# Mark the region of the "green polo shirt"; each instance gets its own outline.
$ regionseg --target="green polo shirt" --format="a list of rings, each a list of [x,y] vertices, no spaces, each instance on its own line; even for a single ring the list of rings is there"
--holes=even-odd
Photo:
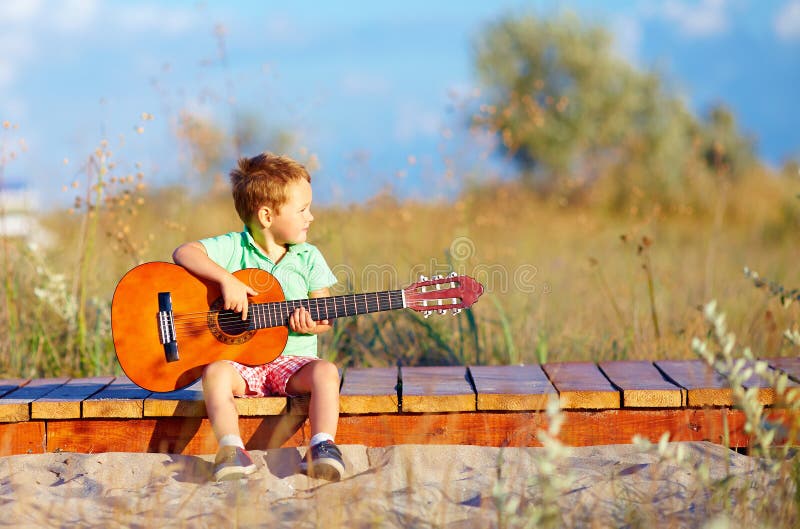
[[[246,268],[258,268],[273,274],[280,284],[287,300],[303,299],[308,298],[309,292],[334,285],[337,281],[321,253],[315,246],[305,243],[290,245],[287,252],[276,265],[254,241],[247,228],[241,232],[232,232],[222,235],[200,240],[212,260],[231,273]],[[317,335],[290,333],[283,355],[310,356],[317,357]]]

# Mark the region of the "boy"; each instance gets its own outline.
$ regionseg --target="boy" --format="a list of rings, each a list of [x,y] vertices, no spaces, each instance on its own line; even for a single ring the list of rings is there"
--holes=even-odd
[[[247,317],[249,295],[258,293],[233,276],[231,272],[250,267],[263,269],[274,275],[281,285],[287,300],[330,296],[329,287],[337,281],[318,249],[306,242],[309,225],[314,219],[309,209],[312,200],[311,179],[304,166],[286,157],[266,153],[250,158],[239,159],[238,167],[230,172],[235,208],[245,225],[244,230],[181,245],[173,253],[173,261],[196,275],[219,282],[225,309],[241,312],[243,320]],[[344,464],[339,450],[333,442],[337,427],[339,404],[339,374],[335,364],[317,358],[317,335],[332,328],[329,320],[313,321],[307,309],[299,308],[289,318],[290,335],[282,355],[269,364],[251,367],[225,360],[216,361],[204,369],[202,382],[207,413],[219,445],[214,466],[215,480],[237,479],[253,472],[256,468],[241,439],[234,396],[259,396],[270,395],[293,396],[310,393],[309,414],[312,436],[306,459],[300,467],[311,475],[337,481],[344,472]]]

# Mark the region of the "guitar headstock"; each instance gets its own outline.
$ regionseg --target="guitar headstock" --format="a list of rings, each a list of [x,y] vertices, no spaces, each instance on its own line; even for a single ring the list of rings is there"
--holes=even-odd
[[[435,311],[444,314],[449,310],[454,314],[458,313],[474,304],[483,292],[483,285],[467,275],[458,275],[454,272],[448,276],[434,276],[430,278],[421,276],[419,281],[403,289],[407,308],[420,312],[427,318]]]

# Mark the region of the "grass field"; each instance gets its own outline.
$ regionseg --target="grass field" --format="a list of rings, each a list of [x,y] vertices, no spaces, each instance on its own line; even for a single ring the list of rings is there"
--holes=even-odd
[[[455,271],[471,275],[483,283],[487,292],[472,309],[456,317],[435,315],[425,320],[411,310],[338,320],[333,331],[321,337],[320,354],[343,365],[444,364],[469,363],[496,364],[578,360],[692,358],[691,338],[704,335],[700,306],[715,298],[739,338],[764,357],[797,353],[782,335],[797,322],[796,303],[786,307],[765,288],[757,289],[743,272],[745,266],[785,286],[785,293],[800,284],[796,235],[800,219],[800,202],[795,197],[799,182],[760,172],[690,205],[664,208],[651,198],[624,212],[610,212],[591,196],[575,204],[544,197],[508,181],[468,188],[450,202],[399,201],[391,196],[378,196],[361,205],[317,206],[309,240],[320,247],[339,280],[334,294],[401,288],[425,275]],[[182,242],[242,228],[226,190],[197,194],[182,188],[148,188],[141,174],[109,178],[108,162],[98,154],[96,166],[68,192],[78,195],[74,209],[49,212],[41,217],[42,233],[32,235],[28,241],[4,240],[0,354],[0,374],[5,376],[88,375],[116,371],[108,310],[115,285],[124,272],[141,261],[170,260],[172,250]]]

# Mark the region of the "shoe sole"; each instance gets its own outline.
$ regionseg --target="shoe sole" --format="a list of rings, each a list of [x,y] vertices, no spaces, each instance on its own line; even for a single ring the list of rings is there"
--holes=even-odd
[[[305,462],[301,463],[301,470],[305,472],[309,477],[331,481],[339,481],[344,473],[344,467],[338,460],[327,458],[314,461],[311,465]]]
[[[256,471],[256,465],[245,467],[229,467],[221,469],[214,474],[215,481],[224,481],[240,479]]]

